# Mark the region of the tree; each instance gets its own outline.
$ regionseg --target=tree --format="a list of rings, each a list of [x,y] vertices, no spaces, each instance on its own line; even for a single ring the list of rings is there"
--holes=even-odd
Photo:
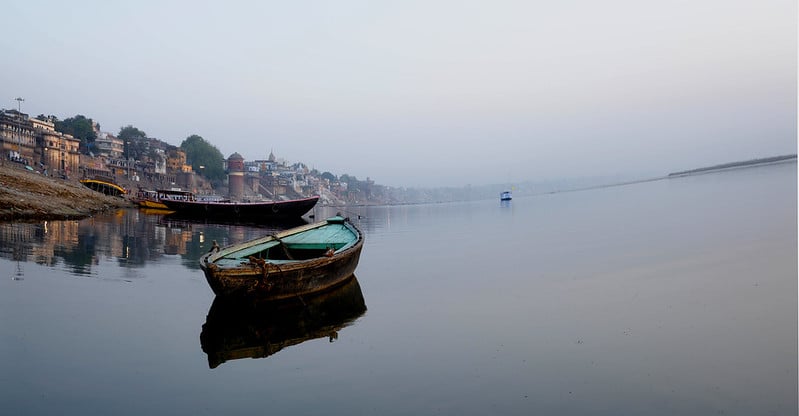
[[[357,179],[357,177],[346,174],[342,174],[338,181],[342,182],[347,183],[347,190],[350,195],[360,192],[363,196],[368,198],[371,194],[371,191],[367,177],[367,181],[361,181]]]
[[[82,115],[77,115],[62,121],[55,119],[55,130],[63,133],[68,134],[81,141],[81,147],[85,150],[89,149],[93,146],[97,136],[94,130],[92,119],[86,117]]]
[[[330,172],[327,171],[321,174],[321,176],[322,179],[327,179],[328,181],[332,183],[337,181],[337,179],[335,175],[334,175]]]
[[[199,135],[191,135],[181,143],[180,148],[185,151],[188,163],[190,163],[194,171],[211,180],[224,180],[226,175],[223,167],[224,157],[220,151],[214,146],[209,143]]]
[[[36,116],[36,119],[43,121],[49,121],[54,123],[58,122],[58,117],[54,116],[56,115],[51,115],[47,116],[43,114],[38,114],[40,115]]]
[[[357,184],[358,180],[355,176],[351,176],[347,174],[342,174],[339,179],[341,183],[342,182],[346,183],[349,185],[353,185]]]
[[[143,155],[144,156],[148,147],[147,136],[145,132],[136,128],[131,125],[129,125],[120,129],[117,137],[123,141],[124,150],[123,154],[125,158],[132,158],[139,161]]]
[[[136,128],[131,125],[129,125],[120,129],[120,131],[117,136],[119,138],[125,140],[138,140],[146,138],[147,136],[145,132]]]

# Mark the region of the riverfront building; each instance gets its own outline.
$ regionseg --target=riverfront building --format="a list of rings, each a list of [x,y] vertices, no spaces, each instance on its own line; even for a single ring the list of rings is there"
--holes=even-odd
[[[77,171],[79,164],[79,152],[80,140],[69,135],[56,131],[54,122],[48,119],[42,120],[30,117],[26,114],[13,110],[2,110],[0,114],[0,145],[3,159],[17,162],[55,176],[69,176]]]

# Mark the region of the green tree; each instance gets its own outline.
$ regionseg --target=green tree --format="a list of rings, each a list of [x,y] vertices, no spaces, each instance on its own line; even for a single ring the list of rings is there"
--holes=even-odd
[[[81,142],[81,146],[85,151],[91,149],[93,146],[97,136],[92,125],[92,119],[86,117],[82,115],[76,115],[76,116],[62,120],[55,120],[55,130],[70,135],[80,140]]]
[[[340,181],[348,184],[348,186],[353,185],[357,185],[358,181],[358,180],[355,176],[351,176],[347,174],[342,174],[339,179]]]
[[[145,132],[136,128],[131,125],[129,125],[120,129],[117,137],[123,141],[124,150],[123,153],[125,159],[132,158],[139,161],[145,154],[148,147],[147,136]]]
[[[50,121],[54,123],[58,121],[59,120],[57,116],[51,115],[47,116],[43,114],[38,114],[40,115],[36,116],[36,119],[43,121]]]
[[[186,152],[187,161],[192,167],[194,171],[211,180],[222,181],[225,177],[225,173],[223,165],[224,157],[220,151],[214,146],[209,143],[199,135],[191,135],[181,143],[180,148]]]
[[[337,180],[336,176],[330,172],[326,171],[325,172],[321,174],[321,178],[329,180],[332,184],[332,182],[336,182]]]

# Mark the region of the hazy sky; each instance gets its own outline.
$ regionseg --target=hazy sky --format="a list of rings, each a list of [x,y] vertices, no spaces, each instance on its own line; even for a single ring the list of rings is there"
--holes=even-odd
[[[794,0],[708,0],[416,1],[134,1],[7,1],[0,9],[0,108],[17,108],[16,96],[25,97],[21,110],[32,115],[53,114],[62,119],[80,114],[93,118],[112,134],[129,124],[175,146],[191,134],[199,134],[227,156],[238,151],[248,160],[265,158],[270,154],[339,175],[345,173],[391,186],[428,186],[503,183],[566,177],[659,174],[718,163],[797,152],[797,6]]]

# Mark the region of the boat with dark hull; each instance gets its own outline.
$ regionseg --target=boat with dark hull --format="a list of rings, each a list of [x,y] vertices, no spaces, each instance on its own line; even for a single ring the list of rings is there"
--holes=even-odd
[[[293,228],[253,240],[221,249],[217,247],[200,258],[200,265],[211,288],[217,296],[242,296],[268,300],[288,299],[328,290],[343,283],[355,271],[364,242],[364,234],[346,218],[335,216],[323,221]]]
[[[256,221],[291,218],[299,218],[311,210],[319,200],[319,195],[307,198],[280,201],[239,202],[225,201],[179,200],[162,199],[160,200],[168,209],[177,213],[184,217],[190,217],[206,219],[245,220]]]
[[[140,189],[132,200],[141,208],[155,209],[165,211],[169,210],[165,204],[160,200],[164,199],[179,200],[191,201],[197,200],[193,192],[174,189],[159,189],[155,191]]]
[[[200,335],[201,348],[207,354],[209,367],[214,368],[227,361],[246,358],[265,358],[275,354],[281,350],[313,339],[326,338],[331,342],[337,340],[339,331],[353,323],[365,313],[367,309],[362,292],[356,277],[352,275],[343,284],[332,290],[293,301],[258,301],[242,302],[239,298],[216,297],[211,305]]]

